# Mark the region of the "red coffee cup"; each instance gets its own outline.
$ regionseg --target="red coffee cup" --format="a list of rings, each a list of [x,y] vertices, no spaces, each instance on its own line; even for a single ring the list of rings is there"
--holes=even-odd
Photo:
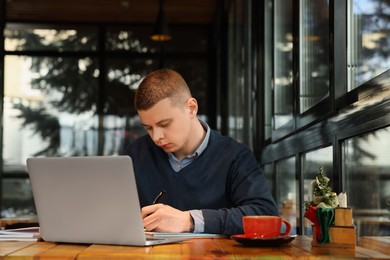
[[[290,234],[291,228],[291,224],[287,221],[278,216],[244,216],[242,221],[243,221],[244,234],[248,237],[261,238],[267,238],[286,237]],[[286,228],[285,232],[281,233],[282,224],[283,222]]]

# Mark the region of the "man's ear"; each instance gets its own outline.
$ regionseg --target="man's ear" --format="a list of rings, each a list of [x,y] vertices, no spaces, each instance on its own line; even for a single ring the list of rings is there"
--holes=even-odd
[[[189,98],[187,101],[187,109],[189,110],[190,114],[195,116],[197,115],[198,107],[197,100],[194,98]]]

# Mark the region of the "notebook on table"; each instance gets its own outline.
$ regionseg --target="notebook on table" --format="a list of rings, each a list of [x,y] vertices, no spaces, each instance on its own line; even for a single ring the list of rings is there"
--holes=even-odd
[[[143,246],[178,242],[186,239],[182,237],[160,238],[148,238],[144,231],[132,160],[127,156],[88,156],[84,157],[61,157],[27,158],[27,166],[39,222],[41,236],[45,241],[75,243],[130,245]]]

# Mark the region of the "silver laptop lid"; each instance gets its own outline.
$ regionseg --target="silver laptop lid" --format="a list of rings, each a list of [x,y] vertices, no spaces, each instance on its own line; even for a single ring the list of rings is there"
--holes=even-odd
[[[139,246],[180,241],[184,239],[175,239],[168,241],[157,240],[150,242],[146,241],[142,220],[132,161],[129,156],[89,156],[87,157],[63,157],[31,158],[27,159],[27,165],[37,212],[42,238],[46,241],[81,243],[93,243],[127,245],[139,245]]]

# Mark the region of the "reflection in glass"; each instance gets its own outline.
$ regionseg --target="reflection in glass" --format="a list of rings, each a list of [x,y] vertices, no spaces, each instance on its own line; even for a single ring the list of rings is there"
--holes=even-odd
[[[312,181],[315,179],[318,174],[319,168],[323,166],[324,175],[330,178],[329,186],[334,190],[332,177],[333,175],[333,148],[331,146],[319,149],[303,154],[301,158],[304,184],[304,201],[309,201],[313,199]],[[304,229],[303,234],[312,234],[311,222],[304,218]]]
[[[343,164],[345,173],[345,184],[349,206],[353,208],[353,216],[359,235],[364,236],[390,236],[390,230],[390,152],[389,148],[390,140],[390,126],[364,135],[346,140],[344,144],[344,160]]]
[[[318,103],[323,99],[329,95],[329,54],[330,56],[329,49],[329,0],[303,0],[301,5],[300,42],[300,94],[300,113],[304,112]]]
[[[348,90],[352,90],[390,68],[390,58],[389,54],[390,38],[389,29],[390,31],[390,2],[379,0],[350,0],[348,8],[348,55],[347,59],[348,79]]]
[[[299,207],[299,182],[297,179],[295,169],[295,157],[294,157],[283,160],[276,162],[277,194],[277,204],[280,211],[280,216],[287,220],[291,223],[292,227],[291,234],[297,234],[297,228],[300,226],[299,221],[299,210],[297,210]]]
[[[275,2],[274,49],[274,92],[273,96],[274,108],[274,129],[277,129],[293,119],[293,39],[293,33],[292,0],[276,0]]]

